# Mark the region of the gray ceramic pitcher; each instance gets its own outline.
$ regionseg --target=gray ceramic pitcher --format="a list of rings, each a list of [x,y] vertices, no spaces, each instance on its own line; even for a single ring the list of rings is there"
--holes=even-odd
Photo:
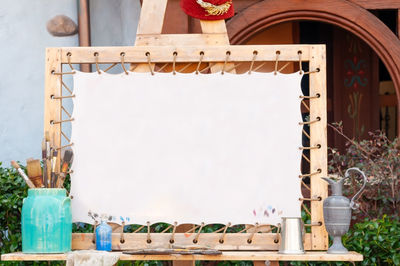
[[[367,178],[363,172],[357,168],[349,168],[345,173],[345,177],[338,181],[337,182],[331,179],[325,177],[321,177],[330,184],[332,191],[332,195],[324,200],[323,205],[323,211],[325,226],[330,236],[333,236],[333,243],[326,253],[332,254],[341,254],[348,253],[348,250],[342,244],[341,238],[348,230],[350,225],[352,208],[354,210],[359,208],[359,205],[355,201],[364,189],[367,182]],[[355,194],[351,200],[343,196],[342,189],[345,179],[350,178],[349,171],[354,171],[358,172],[363,176],[364,180],[363,184],[360,190]]]

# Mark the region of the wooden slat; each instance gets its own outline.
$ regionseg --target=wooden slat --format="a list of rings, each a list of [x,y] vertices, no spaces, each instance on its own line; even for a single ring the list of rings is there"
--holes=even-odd
[[[45,74],[45,81],[44,104],[44,132],[48,131],[51,139],[51,144],[57,148],[61,147],[61,123],[55,124],[51,124],[51,121],[57,121],[61,120],[61,99],[52,99],[52,95],[58,97],[56,96],[61,96],[62,88],[61,82],[62,76],[60,75],[52,75],[52,71],[58,72],[62,72],[62,67],[61,63],[62,59],[62,50],[59,48],[47,48],[46,51]],[[59,152],[56,169],[59,169],[59,162],[60,154]]]
[[[361,6],[366,9],[396,9],[400,8],[400,0],[349,0]]]
[[[318,117],[321,117],[319,122],[310,124],[310,146],[322,145],[320,149],[314,149],[310,151],[310,172],[315,172],[320,169],[321,173],[310,177],[311,183],[311,198],[316,198],[320,197],[324,200],[327,196],[328,192],[327,187],[327,183],[319,177],[327,176],[327,120],[326,101],[327,97],[326,86],[326,54],[325,45],[311,47],[310,53],[311,59],[309,66],[311,70],[319,68],[321,70],[316,73],[310,74],[310,95],[314,95],[321,94],[320,98],[310,100],[310,120],[314,120]],[[326,250],[328,247],[328,235],[324,226],[314,226],[311,228],[312,232],[312,250]],[[323,222],[323,201],[311,201],[311,223]]]
[[[265,261],[269,260],[270,261],[363,261],[363,255],[355,252],[350,252],[347,254],[328,254],[325,252],[317,252],[313,251],[298,255],[278,254],[278,252],[256,251],[227,251],[222,253],[224,254],[214,256],[208,255],[128,255],[117,252],[120,256],[120,260],[124,261],[143,260],[166,260],[171,261],[178,260],[219,261],[242,260]],[[1,261],[61,261],[66,260],[66,254],[24,254],[20,252],[15,253],[10,253],[1,255]]]
[[[200,20],[200,23],[203,35],[204,34],[224,33],[227,34],[227,31],[226,25],[224,20]],[[229,40],[227,35],[226,36],[225,34],[226,38],[225,42],[229,44]]]
[[[226,26],[225,21],[223,20],[210,21],[200,20],[200,24],[203,36],[207,37],[209,37],[205,39],[206,43],[207,46],[214,45],[215,41],[217,44],[215,45],[228,45],[230,44]]]
[[[95,63],[95,52],[99,53],[99,62],[109,64],[121,62],[120,53],[125,51],[125,62],[130,63],[147,63],[146,52],[150,52],[152,61],[163,63],[172,62],[173,58],[173,52],[177,51],[179,55],[176,59],[176,62],[198,62],[200,52],[205,51],[203,62],[224,62],[226,55],[226,50],[231,52],[230,61],[251,61],[253,58],[253,51],[258,51],[256,61],[275,61],[276,57],[276,51],[280,51],[280,61],[298,61],[298,51],[302,50],[302,61],[309,61],[309,51],[311,47],[317,47],[320,45],[231,45],[211,46],[204,46],[156,46],[116,47],[61,47],[63,56],[62,63],[67,63],[66,53],[71,52],[71,63]],[[58,48],[48,48],[51,49],[60,49]]]
[[[199,236],[197,244],[200,246],[206,246],[212,248],[223,250],[278,250],[279,246],[279,243],[274,243],[277,234],[269,233],[255,234],[251,243],[246,242],[252,234],[250,233],[242,233],[238,234],[232,233],[227,233],[224,238],[224,244],[219,243],[222,233],[204,233]],[[165,248],[169,248],[170,246],[171,233],[151,233],[151,243],[147,243],[147,233],[128,233],[124,234],[125,243],[120,243],[120,234],[116,233],[113,233],[112,246],[113,250],[145,249],[146,248],[157,248],[161,247]],[[91,249],[95,249],[95,244],[92,242],[93,238],[93,234],[89,233],[74,233],[72,237],[72,248],[80,250]],[[197,234],[193,233],[189,234],[181,233],[176,233],[174,237],[174,244],[182,246],[190,245],[194,245],[193,240]],[[311,250],[311,234],[305,234],[305,250]]]
[[[162,29],[164,20],[165,12],[167,4],[167,0],[145,0],[142,5],[141,10],[139,22],[137,31],[137,35],[144,34],[161,34]]]
[[[224,20],[211,21],[207,21],[201,20],[200,21],[201,28],[203,33],[207,34],[222,34],[222,36],[220,35],[214,37],[214,39],[216,39],[221,43],[225,45],[229,45],[229,39],[227,33],[226,25]],[[224,67],[224,63],[217,63],[219,64],[215,64],[210,68],[212,73],[219,72],[217,71],[222,71]],[[232,69],[234,66],[234,64],[232,63],[228,63],[225,65],[225,69],[231,69],[230,73],[236,73],[236,69]],[[207,43],[207,47],[211,45],[211,43]],[[225,53],[225,58],[226,56],[226,51]]]
[[[143,34],[150,34],[161,35],[165,14],[165,12],[168,0],[147,0],[143,2],[139,21],[136,35],[135,46],[150,45],[147,43],[142,43],[140,40],[140,36]],[[135,67],[135,72],[145,72],[149,71],[149,64],[140,64]],[[155,64],[151,64],[150,66],[154,71]],[[131,65],[132,70],[133,65]],[[147,63],[147,57],[146,60]]]
[[[267,266],[265,265],[272,266],[279,266],[279,261],[268,261],[269,263],[270,264],[266,264],[267,261],[259,261],[255,260],[257,261],[253,261],[253,265],[256,266]]]
[[[144,34],[137,36],[135,45],[146,46],[172,46],[177,45],[181,46],[202,45],[226,45],[226,34],[221,34],[215,33],[213,34],[164,34],[160,35],[152,34]]]
[[[187,232],[190,230],[195,228],[195,225],[193,224],[182,224],[176,227],[176,233],[180,233]],[[195,261],[193,260],[176,260],[178,261],[173,261],[173,266],[195,266]],[[175,240],[176,238],[174,237],[174,243],[179,243]],[[184,181],[186,180],[181,180],[182,183],[186,182]],[[169,241],[167,238],[166,241]],[[194,234],[189,234],[192,235]],[[193,239],[192,242],[193,244]]]

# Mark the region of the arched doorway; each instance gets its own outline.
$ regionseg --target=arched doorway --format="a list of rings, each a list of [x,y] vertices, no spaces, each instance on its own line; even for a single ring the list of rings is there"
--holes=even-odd
[[[269,27],[283,22],[303,20],[319,21],[335,25],[348,31],[357,36],[372,48],[385,65],[389,72],[393,81],[396,91],[398,106],[400,102],[400,63],[400,40],[375,16],[365,9],[353,3],[346,0],[309,0],[305,1],[295,0],[265,0],[254,4],[248,7],[231,19],[227,24],[228,31],[230,38],[232,44],[241,44],[245,42],[253,35],[264,30]],[[398,114],[397,119],[400,119],[400,108],[397,109]],[[398,129],[400,133],[400,123],[397,123]]]

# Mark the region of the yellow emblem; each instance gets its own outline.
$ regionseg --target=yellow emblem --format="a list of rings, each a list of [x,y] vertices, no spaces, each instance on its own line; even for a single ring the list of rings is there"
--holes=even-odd
[[[202,0],[196,0],[197,3],[203,8],[204,8],[207,13],[209,13],[205,15],[207,16],[211,15],[215,16],[222,15],[228,12],[228,11],[232,4],[232,0],[228,0],[228,1],[220,5],[214,5],[210,3],[206,2],[205,2]]]

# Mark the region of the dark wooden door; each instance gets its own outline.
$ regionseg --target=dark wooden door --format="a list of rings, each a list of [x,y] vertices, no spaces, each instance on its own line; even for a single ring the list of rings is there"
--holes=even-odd
[[[371,48],[360,39],[351,33],[335,27],[333,33],[333,82],[332,101],[333,121],[342,121],[345,134],[351,138],[360,139],[368,138],[368,131],[379,130],[379,77],[378,58]],[[335,134],[334,139],[334,143],[336,147],[344,147],[345,142],[344,138]]]

